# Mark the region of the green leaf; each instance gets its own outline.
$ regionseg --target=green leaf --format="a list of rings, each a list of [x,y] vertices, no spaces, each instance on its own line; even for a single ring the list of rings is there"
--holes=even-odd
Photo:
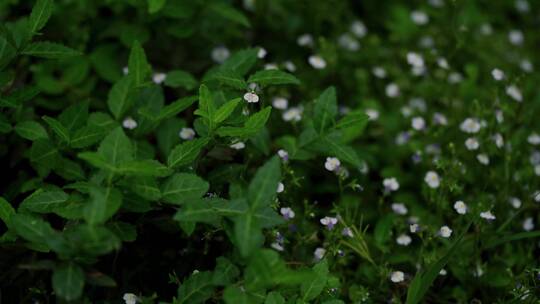
[[[237,106],[241,101],[240,97],[235,99],[231,100],[222,105],[215,113],[214,120],[215,123],[218,124],[222,122],[230,116]]]
[[[219,69],[208,76],[205,80],[208,81],[216,80],[219,84],[223,85],[240,90],[244,90],[247,88],[247,84],[243,77],[239,74],[233,70],[227,69]]]
[[[198,156],[200,152],[209,142],[209,138],[200,138],[187,141],[176,146],[170,153],[168,157],[168,166],[171,168],[175,168],[187,165],[192,163]]]
[[[16,213],[11,216],[11,223],[12,227],[18,235],[27,240],[34,243],[39,243],[43,244],[49,237],[55,233],[53,229],[50,224],[41,218],[36,216],[24,213]]]
[[[243,289],[237,286],[232,285],[227,287],[226,287],[223,294],[223,299],[225,304],[247,304],[256,303],[254,299]]]
[[[219,221],[222,215],[231,215],[231,213],[238,215],[243,213],[233,209],[231,210],[232,204],[225,200],[220,198],[205,198],[201,199],[198,199],[185,203],[182,208],[175,214],[174,219],[181,222],[198,222],[211,224]]]
[[[16,56],[17,52],[16,48],[11,45],[4,37],[0,36],[0,70],[1,70]]]
[[[225,286],[233,283],[236,278],[240,275],[240,271],[237,266],[230,262],[231,261],[224,257],[218,257],[216,260],[216,267],[213,273],[212,284],[218,286]]]
[[[44,127],[37,122],[33,121],[23,121],[25,122],[20,122],[16,125],[14,129],[17,134],[22,137],[29,140],[33,141],[39,139],[44,139],[48,138],[48,134]]]
[[[231,70],[237,73],[241,77],[247,74],[247,73],[252,67],[256,63],[257,59],[258,49],[254,48],[250,48],[252,49],[247,49],[236,52],[224,62],[221,66],[220,70]]]
[[[154,14],[158,12],[163,8],[166,3],[166,0],[148,0],[148,11],[150,14]]]
[[[135,226],[131,224],[124,222],[118,221],[114,221],[116,222],[111,222],[106,225],[109,229],[119,237],[122,241],[127,242],[132,242],[136,240],[137,236],[137,231]]]
[[[60,44],[46,41],[41,42],[35,42],[28,45],[23,49],[22,54],[37,57],[49,59],[58,59],[67,58],[75,56],[79,56],[82,54],[78,51]]]
[[[86,124],[89,115],[88,111],[89,103],[87,102],[79,102],[70,106],[61,113],[58,118],[62,125],[66,127],[70,131],[72,132],[82,127]]]
[[[98,152],[104,159],[108,163],[113,166],[119,165],[120,163],[129,161],[133,160],[134,156],[134,150],[131,142],[124,132],[121,127],[117,127],[102,141],[99,147]]]
[[[115,118],[116,119],[120,119],[127,110],[131,107],[133,103],[133,99],[130,95],[130,91],[133,86],[132,77],[123,77],[113,85],[111,89],[108,94],[107,102],[109,109]]]
[[[239,216],[234,219],[234,233],[235,243],[242,257],[246,257],[250,256],[257,248],[261,247],[264,242],[264,237],[262,233],[261,228],[258,223],[256,219],[249,211]]]
[[[181,70],[175,70],[168,72],[164,82],[164,85],[176,88],[178,87],[182,87],[189,91],[190,91],[197,87],[198,82],[193,75],[185,71]]]
[[[0,197],[0,219],[5,223],[8,228],[11,226],[11,217],[15,214],[15,210],[7,200],[6,200],[2,197]]]
[[[190,106],[196,101],[198,100],[198,97],[194,96],[189,96],[191,97],[187,97],[179,99],[168,105],[162,108],[159,114],[158,120],[165,120],[175,116],[186,109]]]
[[[85,219],[90,225],[103,224],[117,212],[122,203],[122,196],[121,192],[111,187],[104,188],[100,187],[90,187],[90,201],[86,205],[83,213]]]
[[[264,304],[285,304],[285,300],[283,296],[278,292],[277,291],[273,291],[267,294]]]
[[[148,63],[144,50],[139,42],[135,40],[132,45],[128,63],[128,75],[132,78],[134,86],[139,86],[144,83],[145,80],[151,71],[150,65]]]
[[[249,21],[245,15],[240,11],[236,9],[232,6],[225,3],[217,2],[212,4],[208,7],[216,13],[226,19],[247,27],[251,27]]]
[[[253,211],[265,206],[268,206],[276,195],[277,188],[281,178],[281,166],[279,157],[275,156],[265,163],[265,165],[258,169],[248,188],[248,200]]]
[[[333,123],[334,119],[337,114],[338,110],[336,98],[336,92],[334,87],[329,87],[317,98],[315,102],[314,113],[314,118],[313,120],[315,128],[320,135]]]
[[[243,127],[222,127],[217,130],[217,134],[220,136],[228,136],[233,137],[248,138],[258,133],[264,126],[266,122],[269,118],[271,112],[271,108],[270,106],[254,114],[248,118]]]
[[[356,110],[358,111],[353,111],[347,114],[341,119],[336,123],[336,128],[340,130],[342,142],[349,142],[359,137],[363,132],[366,126],[369,121],[369,116],[365,114],[363,110]]]
[[[132,161],[124,162],[117,167],[115,171],[119,174],[130,176],[143,176],[162,177],[170,175],[173,172],[167,167],[155,160],[136,160]]]
[[[70,142],[70,146],[74,148],[84,148],[92,145],[100,141],[109,131],[105,128],[92,125],[88,125],[81,128],[76,131],[73,135]]]
[[[77,155],[77,157],[86,161],[93,166],[98,168],[107,170],[115,172],[116,168],[116,167],[108,162],[104,157],[104,156],[96,152],[82,152]]]
[[[28,25],[31,32],[35,33],[44,27],[46,23],[50,17],[53,9],[53,0],[37,0],[36,3],[32,9],[30,16],[28,20]]]
[[[57,120],[53,118],[47,116],[43,116],[42,118],[62,141],[68,143],[70,142],[69,130],[64,126]]]
[[[165,202],[173,204],[182,204],[182,203],[190,200],[199,198],[206,194],[209,188],[208,182],[193,174],[179,173],[170,177],[166,180],[161,188],[162,197]]]
[[[68,301],[71,301],[79,298],[82,294],[85,278],[84,273],[81,267],[73,263],[68,263],[55,268],[52,277],[52,285],[55,292],[59,297]]]
[[[173,304],[196,303],[203,303],[211,297],[215,288],[212,285],[212,272],[204,271],[193,274],[181,284],[178,290],[178,298]]]
[[[63,205],[67,200],[68,196],[65,192],[57,190],[53,191],[44,191],[43,189],[39,189],[32,194],[28,197],[20,204],[19,209],[21,211],[30,211],[40,213],[51,213],[57,208]]]
[[[216,106],[214,102],[213,97],[207,86],[202,84],[199,89],[199,107],[195,114],[205,117],[208,121],[208,125],[209,129],[213,129],[214,114]]]
[[[301,284],[302,301],[310,301],[316,299],[321,293],[326,285],[328,278],[328,267],[326,259],[324,259],[313,267],[314,274],[311,279]]]
[[[262,86],[271,85],[295,84],[299,84],[300,82],[296,77],[286,72],[278,70],[270,69],[272,70],[265,70],[259,71],[249,77],[248,83],[256,83]]]

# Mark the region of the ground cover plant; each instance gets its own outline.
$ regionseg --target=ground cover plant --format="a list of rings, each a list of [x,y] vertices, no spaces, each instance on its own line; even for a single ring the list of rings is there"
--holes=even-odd
[[[424,1],[265,0],[5,0],[0,2],[0,152],[2,167],[0,190],[0,303],[296,303],[538,303],[538,213],[540,201],[540,93],[538,86],[539,2],[523,0],[507,1],[428,0]]]

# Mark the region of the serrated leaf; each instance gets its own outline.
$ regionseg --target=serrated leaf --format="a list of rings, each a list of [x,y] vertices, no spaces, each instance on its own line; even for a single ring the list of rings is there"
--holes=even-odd
[[[134,156],[134,150],[131,142],[124,132],[121,127],[118,127],[112,131],[101,143],[98,150],[98,153],[103,156],[104,160],[110,164],[115,166],[121,163],[133,160]]]
[[[23,238],[31,242],[43,244],[47,238],[54,234],[55,232],[49,223],[39,217],[32,215],[24,213],[16,213],[11,216],[11,223],[12,227],[16,232],[19,235]]]
[[[237,266],[231,263],[232,262],[224,257],[218,257],[216,260],[216,267],[213,273],[212,280],[212,284],[218,286],[225,286],[234,282],[235,279],[240,275],[240,271]]]
[[[167,163],[170,168],[175,168],[187,165],[193,162],[198,156],[200,152],[209,142],[209,138],[200,138],[187,141],[176,146],[169,154]]]
[[[58,137],[63,141],[67,143],[71,142],[70,141],[69,130],[64,126],[57,120],[51,117],[45,116],[41,117],[49,126]]]
[[[52,276],[52,285],[55,292],[57,296],[68,301],[71,301],[79,298],[82,294],[83,289],[85,280],[84,273],[81,267],[73,263],[69,263],[56,267]]]
[[[285,300],[282,295],[278,292],[277,291],[273,291],[267,294],[264,304],[285,304]]]
[[[247,49],[236,52],[229,57],[221,66],[220,70],[231,70],[237,73],[241,77],[247,74],[247,73],[252,67],[256,63],[257,59],[258,49],[252,48],[251,49]]]
[[[98,187],[90,187],[90,200],[85,207],[83,214],[85,219],[90,225],[103,224],[117,212],[122,203],[122,196],[121,192],[111,187],[104,188]]]
[[[14,128],[16,133],[22,137],[31,141],[39,139],[44,139],[48,138],[48,134],[44,127],[37,122],[33,121],[26,121],[24,122],[19,122]]]
[[[197,87],[198,82],[193,75],[185,71],[181,70],[175,70],[168,72],[164,82],[166,86],[177,88],[178,87],[182,87],[189,91],[190,91]]]
[[[88,112],[89,102],[80,102],[70,106],[66,109],[59,115],[58,119],[62,125],[66,127],[68,130],[72,132],[84,126],[87,122],[89,113]]]
[[[261,167],[257,171],[248,188],[248,200],[252,210],[260,209],[261,207],[268,206],[276,195],[277,188],[281,178],[281,164],[278,157],[274,156]]]
[[[92,145],[98,142],[108,133],[107,129],[100,127],[92,125],[88,125],[81,128],[76,131],[73,135],[70,142],[70,146],[74,148],[84,148]]]
[[[313,267],[314,274],[311,279],[301,285],[302,301],[310,301],[316,299],[321,293],[326,285],[328,278],[328,267],[326,259],[324,259]]]
[[[247,84],[243,77],[239,74],[233,70],[227,69],[219,69],[208,76],[205,80],[210,81],[215,80],[222,85],[223,85],[240,90],[244,90],[247,88]]]
[[[261,247],[264,242],[264,237],[261,228],[255,218],[249,211],[239,216],[235,217],[234,222],[234,233],[235,243],[242,257],[246,257],[250,256],[257,248]]]
[[[133,176],[141,176],[162,177],[170,175],[173,172],[167,167],[155,160],[135,160],[133,161],[128,161],[122,163],[116,167],[115,172],[122,175]]]
[[[248,138],[258,133],[262,128],[265,124],[269,117],[271,112],[271,108],[270,106],[250,116],[246,122],[245,121],[244,127],[231,127],[227,126],[218,128],[216,133],[220,136],[228,136],[233,137]]]
[[[199,198],[206,194],[209,188],[208,182],[193,174],[179,173],[170,177],[166,180],[161,188],[162,198],[165,202],[173,204],[181,204],[190,200]]]
[[[35,33],[44,27],[46,23],[50,17],[53,9],[53,0],[37,0],[31,12],[30,16],[28,20],[28,24],[29,30],[33,33]]]
[[[0,197],[0,218],[5,224],[8,228],[11,226],[11,217],[15,214],[15,210],[7,200],[6,200],[2,197]]]
[[[79,56],[82,54],[78,51],[63,45],[56,43],[44,41],[45,42],[35,42],[28,45],[23,49],[22,54],[37,57],[49,59],[58,59],[67,58],[75,56]]]
[[[213,119],[216,124],[218,124],[222,122],[230,116],[237,106],[241,101],[240,97],[235,99],[231,100],[222,105],[220,108],[218,108]]]
[[[313,120],[316,131],[321,134],[332,124],[338,111],[336,96],[336,92],[334,87],[329,87],[317,98],[315,102],[314,113],[314,118]]]
[[[194,273],[187,279],[182,283],[178,289],[178,297],[174,303],[176,304],[199,303],[203,303],[211,297],[215,288],[212,285],[212,276],[211,272],[204,271],[202,272]]]
[[[132,45],[128,63],[128,74],[132,79],[134,86],[139,86],[144,83],[151,70],[150,66],[148,63],[144,50],[139,42],[135,40]]]
[[[175,116],[189,107],[196,101],[198,100],[198,97],[194,96],[189,96],[191,97],[187,97],[179,99],[168,105],[162,108],[159,114],[158,120],[165,120]]]
[[[299,84],[300,82],[296,77],[286,72],[278,70],[270,69],[272,70],[265,70],[259,71],[249,77],[248,83],[256,83],[262,86],[271,85],[295,84]]]
[[[230,216],[231,214],[238,215],[244,213],[235,210],[231,203],[221,198],[201,198],[185,203],[179,211],[175,214],[174,219],[180,222],[191,222],[195,223],[199,222],[212,224],[218,222],[222,215]]]
[[[111,89],[108,94],[107,102],[109,109],[115,118],[116,119],[120,119],[123,115],[133,104],[133,100],[130,95],[130,92],[133,86],[132,78],[128,77],[123,77],[113,85]]]
[[[240,11],[236,9],[232,6],[225,3],[217,2],[212,4],[208,7],[216,13],[226,19],[247,27],[251,27],[249,21],[245,15]]]
[[[64,192],[59,190],[51,191],[46,191],[39,189],[32,194],[28,197],[20,204],[19,209],[21,211],[30,211],[40,213],[51,213],[57,208],[64,204],[68,200],[68,195]]]

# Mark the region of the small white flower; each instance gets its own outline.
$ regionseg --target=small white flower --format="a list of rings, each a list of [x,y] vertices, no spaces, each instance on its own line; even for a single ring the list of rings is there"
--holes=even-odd
[[[495,143],[495,144],[498,148],[502,148],[504,145],[504,141],[503,136],[499,133],[497,133],[493,135],[492,138]]]
[[[282,149],[279,149],[277,153],[280,158],[284,161],[288,161],[289,157],[288,152],[286,150]]]
[[[379,117],[379,111],[375,109],[370,109],[372,108],[364,110],[367,116],[368,114],[369,120],[373,120],[373,121],[378,119]]]
[[[314,257],[316,261],[318,261],[322,259],[325,255],[326,254],[326,250],[324,248],[318,247],[320,248],[316,248],[316,250],[314,252]]]
[[[412,128],[416,130],[423,130],[425,127],[426,126],[425,121],[422,117],[414,117],[411,122]]]
[[[240,142],[235,143],[230,145],[230,147],[236,150],[240,150],[245,148],[245,143],[240,141]]]
[[[398,97],[400,94],[400,90],[399,86],[395,83],[389,83],[385,88],[385,92],[388,97],[393,98]]]
[[[534,228],[535,227],[534,222],[532,217],[527,217],[523,222],[523,229],[526,231],[532,231]]]
[[[540,190],[537,190],[537,192],[536,190],[534,194],[533,192],[533,197],[535,201],[536,202],[540,202]]]
[[[480,213],[480,217],[485,219],[488,220],[495,220],[496,218],[494,214],[491,211],[487,210],[489,211],[485,211]]]
[[[354,38],[349,34],[346,33],[341,35],[338,39],[338,44],[344,49],[350,51],[356,51],[360,49],[360,43]]]
[[[441,113],[435,112],[433,116],[433,120],[434,124],[439,125],[446,126],[448,123],[448,121],[445,115]]]
[[[430,5],[434,7],[439,8],[444,6],[444,1],[442,0],[430,0],[428,1]]]
[[[492,34],[493,32],[493,30],[490,24],[486,23],[484,24],[482,24],[480,28],[480,33],[483,35],[487,36]]]
[[[278,185],[276,192],[278,193],[282,193],[284,190],[284,184],[281,182],[279,182]]]
[[[404,273],[401,271],[395,271],[391,273],[390,279],[393,283],[397,283],[405,281],[404,280]]]
[[[326,216],[326,217],[320,219],[320,223],[325,226],[328,230],[332,230],[337,223],[338,221],[339,220],[335,217],[330,217]]]
[[[123,295],[123,299],[125,302],[125,304],[136,304],[139,300],[137,296],[135,294],[131,293],[126,293]]]
[[[466,142],[465,140],[465,145],[468,150],[477,150],[479,147],[479,143],[477,139],[473,137],[469,137],[471,138],[467,138]]]
[[[179,137],[184,140],[190,140],[194,138],[196,133],[195,132],[192,128],[182,128],[179,133]]]
[[[335,157],[327,157],[325,163],[325,168],[329,171],[333,171],[333,172],[338,170],[341,164],[339,159]]]
[[[165,81],[167,74],[163,73],[154,73],[152,77],[153,82],[158,85]]]
[[[295,213],[294,212],[291,208],[287,207],[282,207],[280,210],[280,212],[285,219],[287,220],[291,219],[295,217]]]
[[[259,102],[259,96],[256,94],[252,92],[248,92],[244,94],[243,98],[249,103],[255,103]]]
[[[314,43],[313,37],[309,34],[303,34],[297,38],[297,42],[299,46],[312,46]]]
[[[418,11],[416,10],[411,12],[410,17],[413,22],[418,25],[424,25],[428,23],[429,22],[429,18],[427,14],[422,11]]]
[[[516,197],[511,197],[510,199],[509,197],[509,202],[512,206],[513,208],[517,209],[521,207],[522,203],[520,199]]]
[[[399,184],[396,178],[394,177],[389,177],[391,178],[387,178],[383,179],[383,185],[386,190],[393,191],[397,191],[399,188]]]
[[[350,238],[354,237],[354,235],[351,228],[347,227],[345,227],[342,231],[342,235],[345,236],[350,237]]]
[[[449,74],[448,78],[448,82],[452,84],[456,84],[461,82],[463,80],[463,76],[459,73],[457,72],[453,72]]]
[[[288,60],[283,63],[283,64],[287,70],[287,71],[292,72],[296,72],[296,66],[292,61]]]
[[[518,46],[522,45],[524,41],[524,37],[522,32],[519,30],[513,30],[508,33],[508,38],[511,44]]]
[[[495,112],[495,116],[498,123],[500,123],[504,122],[504,115],[502,110],[496,110]]]
[[[442,57],[440,57],[437,59],[437,63],[440,68],[445,69],[449,69],[449,65],[446,59]]]
[[[530,8],[528,1],[524,0],[517,0],[515,3],[516,10],[520,12],[521,13],[525,13],[529,12]]]
[[[419,232],[420,228],[418,224],[416,223],[414,223],[409,225],[409,229],[411,233],[415,233]]]
[[[358,20],[352,23],[350,27],[350,31],[357,37],[359,38],[363,38],[367,33],[367,29],[363,22],[362,22]]]
[[[490,161],[488,156],[487,155],[482,153],[483,154],[478,154],[477,157],[476,157],[479,162],[484,165],[489,165]]]
[[[480,130],[481,126],[481,125],[478,119],[476,118],[467,118],[460,124],[460,128],[463,132],[468,133],[476,133]]]
[[[230,54],[230,53],[229,49],[224,46],[218,46],[212,50],[211,57],[214,61],[218,63],[222,63],[229,58]]]
[[[539,145],[540,143],[540,135],[537,134],[537,133],[533,133],[529,135],[527,139],[528,143],[532,145]]]
[[[462,215],[467,213],[467,211],[468,209],[466,204],[462,201],[456,201],[453,206],[457,213]]]
[[[386,77],[386,70],[384,68],[377,66],[372,69],[372,73],[378,78],[382,78],[381,79]]]
[[[447,275],[447,271],[445,269],[441,269],[439,272],[439,275],[443,276]]]
[[[296,122],[301,120],[302,118],[303,109],[300,107],[292,107],[287,110],[283,112],[282,117],[284,121],[294,121]]]
[[[442,226],[439,231],[439,234],[441,237],[448,238],[450,237],[453,231],[447,226]]]
[[[127,117],[123,120],[122,125],[125,129],[127,129],[132,130],[138,126],[137,122],[132,118],[131,117]]]
[[[404,246],[408,246],[412,241],[411,237],[409,235],[405,234],[400,234],[396,239],[396,243],[399,245]]]
[[[500,81],[504,79],[505,77],[505,75],[503,71],[497,68],[496,68],[492,70],[491,74],[493,78],[497,81]]]
[[[511,85],[506,87],[506,94],[511,97],[515,100],[519,102],[521,102],[523,98],[522,95],[522,94],[518,87],[514,85]]]
[[[257,57],[260,59],[264,59],[267,54],[266,48],[265,50],[264,48],[260,47],[258,50]]]
[[[423,67],[424,65],[424,61],[422,56],[417,53],[413,52],[409,52],[408,54],[407,52],[407,61],[411,66],[416,67]]]
[[[308,58],[308,60],[309,64],[316,69],[324,69],[326,66],[326,62],[321,56],[317,55],[313,55]]]
[[[277,64],[273,63],[268,63],[264,65],[264,69],[267,70],[277,70],[279,69]]]
[[[122,68],[122,71],[123,75],[127,75],[129,72],[129,70],[127,66],[126,66]]]
[[[424,181],[427,183],[430,188],[438,188],[440,185],[440,179],[438,174],[434,171],[428,171],[425,176]]]
[[[399,215],[406,215],[408,212],[408,210],[404,204],[400,203],[393,203],[391,206],[393,212]]]
[[[532,62],[526,59],[523,59],[520,63],[520,67],[524,72],[528,72],[528,73],[532,72],[534,68]]]
[[[535,165],[534,168],[535,175],[540,176],[540,165]]]
[[[270,246],[274,249],[281,252],[282,251],[284,251],[284,247],[282,246],[283,245],[277,242],[272,242]]]
[[[272,104],[274,108],[281,110],[286,110],[288,107],[288,101],[286,98],[280,97],[276,97],[272,100]]]

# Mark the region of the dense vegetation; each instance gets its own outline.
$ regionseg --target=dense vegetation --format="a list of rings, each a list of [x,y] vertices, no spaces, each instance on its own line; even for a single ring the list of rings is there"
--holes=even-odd
[[[453,0],[401,1],[287,0],[5,0],[0,2],[0,152],[2,167],[0,190],[0,303],[266,303],[536,303],[540,300],[537,226],[540,197],[540,93],[538,85],[540,7],[536,1],[477,1]]]

